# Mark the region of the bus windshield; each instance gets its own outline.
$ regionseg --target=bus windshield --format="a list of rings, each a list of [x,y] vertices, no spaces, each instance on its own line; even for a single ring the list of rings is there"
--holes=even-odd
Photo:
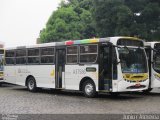
[[[128,50],[128,52],[120,52],[125,50],[122,50],[125,48],[118,48],[120,61],[121,63],[121,68],[123,73],[146,73],[147,71],[147,63],[145,54],[144,49],[138,48],[130,48],[132,47],[127,48]]]
[[[0,55],[0,71],[3,71],[3,55]]]

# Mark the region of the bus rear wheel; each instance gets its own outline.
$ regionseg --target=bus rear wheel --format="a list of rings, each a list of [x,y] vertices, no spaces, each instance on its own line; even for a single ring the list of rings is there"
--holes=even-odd
[[[92,81],[88,80],[84,82],[83,85],[83,89],[82,89],[85,96],[89,98],[91,98],[95,97],[97,93],[96,94],[96,89],[95,85]]]
[[[34,78],[33,77],[29,77],[31,78],[28,78],[27,83],[27,87],[29,91],[34,92],[36,91],[36,82]]]

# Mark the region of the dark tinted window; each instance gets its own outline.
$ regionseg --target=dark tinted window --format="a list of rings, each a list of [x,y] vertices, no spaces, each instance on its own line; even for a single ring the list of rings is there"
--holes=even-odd
[[[38,64],[39,62],[39,57],[28,57],[28,63],[31,64]]]
[[[28,64],[39,64],[40,60],[39,53],[39,48],[35,49],[28,49]],[[30,57],[33,56],[35,57]]]
[[[67,47],[67,63],[77,63],[78,61],[78,46],[71,46]]]
[[[39,49],[28,49],[28,56],[39,56]]]
[[[67,54],[77,54],[78,48],[77,46],[69,46],[71,47],[67,47]]]
[[[154,47],[156,50],[160,50],[160,43],[155,43]]]
[[[78,57],[77,55],[67,55],[67,63],[77,63]]]
[[[13,50],[8,50],[10,51],[6,51],[6,57],[14,57],[15,55],[15,51]]]
[[[54,61],[54,47],[48,47],[44,48],[41,48],[41,60],[40,58],[41,62],[39,63],[44,64],[51,64],[52,63],[53,65]]]
[[[98,45],[83,45],[85,46],[80,46],[80,62],[83,63],[95,63],[97,59],[98,49]]]
[[[26,49],[21,49],[23,50],[16,50],[16,57],[22,57],[26,56]]]
[[[44,56],[42,57],[41,58],[41,63],[54,63],[54,56]]]
[[[80,46],[80,53],[97,53],[97,45],[86,45],[84,46]]]
[[[41,55],[54,55],[54,48],[41,48]]]
[[[15,59],[13,58],[6,58],[5,61],[6,59],[6,64],[10,64],[8,65],[12,64],[15,64]]]
[[[24,57],[20,58],[16,58],[16,64],[26,64],[26,58]]]
[[[143,47],[144,46],[143,42],[139,40],[125,39],[120,39],[117,41],[117,45],[126,46],[136,46]]]
[[[4,54],[4,50],[0,50],[0,54]]]
[[[5,63],[9,65],[15,64],[15,51],[13,50],[6,50],[5,59]]]
[[[86,54],[88,55],[80,55],[80,62],[88,63],[92,63],[96,62],[97,54],[88,54],[90,55]]]

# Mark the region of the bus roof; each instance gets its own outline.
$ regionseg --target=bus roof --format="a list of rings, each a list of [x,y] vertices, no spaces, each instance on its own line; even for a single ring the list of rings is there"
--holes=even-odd
[[[21,46],[9,48],[6,48],[6,50],[16,49],[29,48],[37,48],[42,47],[57,46],[68,45],[72,45],[87,44],[91,43],[106,42],[110,42],[114,44],[115,45],[117,44],[117,40],[120,39],[127,39],[138,40],[142,40],[134,37],[116,36],[118,37],[114,37],[100,38],[85,39],[81,40],[72,40],[60,42],[55,42],[45,43],[39,44],[28,46]]]

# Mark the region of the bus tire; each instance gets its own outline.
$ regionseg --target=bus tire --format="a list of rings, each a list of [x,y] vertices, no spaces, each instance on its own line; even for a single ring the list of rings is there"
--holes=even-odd
[[[86,97],[91,98],[95,97],[97,93],[96,92],[96,88],[94,82],[90,81],[92,80],[88,80],[84,82],[83,85],[82,90],[85,96]]]
[[[35,79],[33,77],[29,77],[27,81],[27,87],[29,91],[34,92],[37,90],[36,83]]]
[[[147,90],[143,90],[143,93],[146,94],[150,93],[151,92],[153,88],[148,88]]]

